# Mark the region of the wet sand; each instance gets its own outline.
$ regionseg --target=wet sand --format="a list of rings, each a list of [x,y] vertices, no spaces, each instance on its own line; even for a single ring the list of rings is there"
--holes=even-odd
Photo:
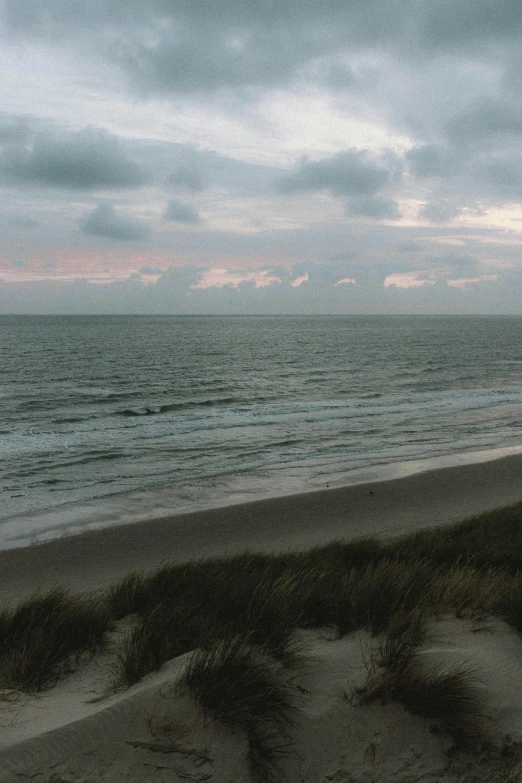
[[[0,552],[0,600],[2,604],[20,600],[37,589],[46,590],[58,584],[77,590],[102,588],[131,570],[148,570],[165,561],[183,561],[195,558],[232,554],[246,550],[275,551],[306,548],[340,538],[350,539],[368,535],[389,538],[420,529],[454,522],[492,509],[522,501],[522,453],[491,461],[429,471],[402,478],[318,491],[181,514],[93,531],[32,546]]]

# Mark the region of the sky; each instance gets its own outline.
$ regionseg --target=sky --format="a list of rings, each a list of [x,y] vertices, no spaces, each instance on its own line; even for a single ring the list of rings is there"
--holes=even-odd
[[[0,313],[164,313],[168,314],[387,313],[522,314],[522,2],[516,0],[163,0],[5,0],[0,4]]]

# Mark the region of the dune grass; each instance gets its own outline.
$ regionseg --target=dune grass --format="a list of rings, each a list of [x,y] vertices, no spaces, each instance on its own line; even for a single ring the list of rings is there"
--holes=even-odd
[[[134,628],[124,639],[117,652],[117,672],[116,685],[130,685],[140,680],[147,674],[160,668],[165,662],[194,649],[202,644],[205,637],[205,629],[198,617],[188,612],[183,604],[170,607],[160,604],[142,617]]]
[[[370,538],[352,542],[337,541],[306,551],[272,555],[247,552],[231,557],[164,565],[152,573],[131,573],[95,600],[58,590],[33,598],[13,611],[0,613],[0,684],[28,691],[49,687],[66,669],[72,655],[100,646],[109,623],[133,614],[134,626],[116,650],[119,684],[131,685],[179,654],[195,651],[183,680],[205,713],[228,725],[244,729],[249,739],[251,765],[259,777],[270,778],[280,753],[285,752],[289,728],[293,725],[295,692],[286,676],[300,663],[302,652],[294,644],[297,629],[334,626],[339,637],[365,627],[380,640],[375,648],[374,665],[360,699],[397,699],[409,710],[438,722],[458,742],[470,742],[480,729],[480,713],[472,670],[426,671],[417,655],[428,619],[452,612],[460,616],[496,614],[522,630],[522,503],[448,527],[429,530],[384,543]]]
[[[74,596],[65,590],[58,588],[45,595],[36,595],[13,610],[0,613],[0,684],[20,690],[39,691],[47,687],[57,679],[72,655],[87,651],[92,651],[101,646],[111,617],[102,601],[86,597]]]
[[[372,651],[366,684],[355,692],[360,704],[378,700],[384,703],[391,700],[399,701],[411,713],[435,721],[439,728],[451,736],[458,747],[472,746],[480,738],[483,727],[483,719],[479,694],[477,673],[471,666],[456,666],[446,669],[431,669],[426,666],[418,652],[425,636],[426,613],[421,610],[414,610],[408,615],[397,614],[391,622],[385,639]]]
[[[513,505],[484,513],[455,524],[422,530],[416,533],[405,536],[388,545],[389,552],[406,559],[413,557],[428,559],[439,564],[470,564],[480,569],[501,569],[512,574],[522,571],[522,502]]]
[[[233,637],[223,641],[218,641],[207,649],[196,651],[190,660],[178,684],[181,688],[186,687],[206,716],[210,716],[222,724],[245,732],[249,747],[249,761],[253,778],[258,781],[274,781],[280,772],[278,762],[289,753],[289,730],[296,726],[296,690],[292,685],[286,669],[271,656],[261,653],[259,647],[254,646],[242,637]]]

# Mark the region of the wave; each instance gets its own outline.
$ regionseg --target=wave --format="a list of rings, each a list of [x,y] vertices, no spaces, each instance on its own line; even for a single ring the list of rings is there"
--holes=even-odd
[[[140,408],[127,408],[123,410],[116,411],[114,415],[127,416],[139,416],[156,415],[184,409],[204,407],[215,407],[237,403],[244,402],[235,397],[225,397],[227,398],[210,399],[199,401],[194,401],[171,403],[158,406],[147,406]]]
[[[64,417],[62,418],[52,419],[52,423],[60,424],[65,423],[77,423],[85,421],[95,417]]]

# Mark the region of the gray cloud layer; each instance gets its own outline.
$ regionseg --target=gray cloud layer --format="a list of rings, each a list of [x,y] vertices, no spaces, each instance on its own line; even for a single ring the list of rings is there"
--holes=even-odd
[[[24,68],[38,67],[47,51],[51,80],[34,90],[34,117],[16,115],[17,101],[11,98],[12,115],[0,115],[0,221],[7,228],[2,257],[21,259],[20,273],[40,268],[48,248],[93,247],[92,237],[123,241],[149,240],[150,259],[143,254],[135,268],[150,278],[172,263],[172,269],[150,288],[132,279],[99,293],[84,287],[90,298],[132,296],[157,308],[173,306],[270,308],[268,294],[248,280],[237,288],[194,291],[183,280],[199,281],[202,267],[185,263],[189,258],[204,266],[213,257],[232,268],[243,253],[253,268],[274,269],[282,281],[266,289],[280,308],[311,307],[314,300],[352,307],[356,301],[378,308],[432,300],[453,307],[485,307],[487,291],[499,308],[507,279],[515,289],[520,285],[519,227],[515,219],[522,195],[522,4],[513,0],[301,0],[217,0],[213,3],[155,0],[5,0],[2,35],[14,54],[16,85],[23,83]],[[382,291],[384,278],[397,273],[422,274],[431,285]],[[492,217],[502,210],[508,229],[490,256]],[[475,280],[466,293],[447,285],[452,278]],[[327,262],[345,248],[358,262]],[[138,201],[151,227],[130,216]],[[440,253],[447,242],[463,249],[456,255]],[[357,285],[333,286],[343,276],[357,278]],[[71,66],[71,80],[60,82],[65,63]],[[294,290],[291,275],[309,278]],[[85,215],[87,193],[97,207]],[[474,234],[479,218],[490,227]],[[401,220],[394,235],[385,223]],[[334,123],[347,120],[340,131]]]
[[[44,3],[40,0],[6,0],[5,24],[9,35],[14,38],[27,37],[67,44],[79,40],[89,49],[94,46],[107,58],[117,63],[135,84],[148,91],[200,91],[242,87],[283,85],[315,60],[346,50],[385,48],[401,59],[420,60],[457,52],[471,56],[483,53],[485,40],[490,45],[515,46],[522,30],[522,11],[519,3],[508,0],[436,0],[369,0],[365,4],[355,0],[325,0],[321,3],[303,0],[296,6],[294,0],[223,0],[213,3],[180,2],[167,4],[162,0],[112,0],[69,3],[63,0]]]

